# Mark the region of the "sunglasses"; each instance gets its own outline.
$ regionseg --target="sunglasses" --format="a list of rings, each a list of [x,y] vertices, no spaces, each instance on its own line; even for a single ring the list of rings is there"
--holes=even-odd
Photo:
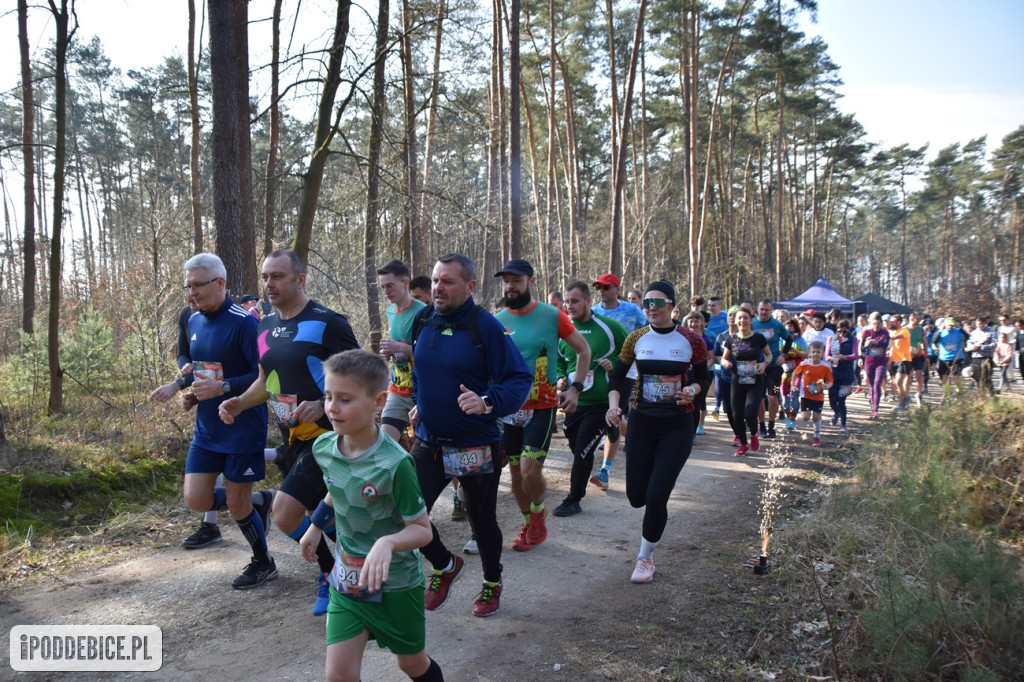
[[[668,299],[654,297],[656,298],[644,298],[642,301],[642,307],[645,309],[660,309],[668,306],[673,302]]]
[[[595,289],[602,291],[607,290],[613,288],[611,285],[600,284],[596,284],[598,285],[595,285]]]

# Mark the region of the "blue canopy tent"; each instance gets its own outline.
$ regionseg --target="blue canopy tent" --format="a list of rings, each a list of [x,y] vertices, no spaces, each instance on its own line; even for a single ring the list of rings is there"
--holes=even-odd
[[[824,278],[819,278],[813,285],[800,295],[790,300],[774,302],[774,307],[784,309],[792,313],[797,312],[801,313],[809,309],[826,312],[836,307],[845,314],[854,315],[856,301],[845,298]]]

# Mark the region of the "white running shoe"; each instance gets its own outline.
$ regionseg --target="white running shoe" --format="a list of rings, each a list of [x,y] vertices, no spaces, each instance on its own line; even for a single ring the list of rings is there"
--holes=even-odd
[[[639,558],[631,577],[631,582],[635,584],[642,584],[652,581],[655,571],[653,560]]]
[[[465,554],[477,554],[479,553],[477,541],[475,537],[471,537],[471,538],[465,545],[463,550]]]

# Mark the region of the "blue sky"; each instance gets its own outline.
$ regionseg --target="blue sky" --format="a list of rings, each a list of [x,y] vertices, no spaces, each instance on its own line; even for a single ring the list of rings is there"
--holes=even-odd
[[[929,158],[946,145],[988,134],[988,151],[996,149],[1004,136],[1024,124],[1024,0],[977,0],[971,3],[942,0],[820,0],[817,25],[803,19],[802,28],[808,35],[820,35],[828,45],[828,53],[839,67],[842,80],[840,109],[856,115],[872,140],[892,147],[905,142],[917,147],[929,142]]]
[[[819,0],[818,22],[812,25],[805,16],[801,22],[804,32],[824,38],[842,79],[840,109],[856,115],[872,140],[891,147],[905,142],[918,147],[929,142],[929,158],[945,145],[987,135],[989,152],[999,145],[1001,138],[1024,123],[1024,0],[976,0],[970,3],[947,0]],[[123,69],[157,65],[165,55],[186,50],[186,0],[77,0],[77,10],[81,25],[78,37],[85,40],[98,33],[112,62]],[[0,17],[0,89],[14,88],[19,73],[16,17],[13,9]],[[30,10],[30,41],[34,50],[52,38],[52,26],[43,10]],[[332,2],[305,0],[303,10],[323,31],[333,24]],[[250,44],[254,52],[267,45],[267,22],[251,26]],[[270,0],[251,0],[249,13],[251,21],[270,15]]]

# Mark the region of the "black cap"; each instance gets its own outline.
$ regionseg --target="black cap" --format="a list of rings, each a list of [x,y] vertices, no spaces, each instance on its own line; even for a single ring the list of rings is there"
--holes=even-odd
[[[257,301],[260,299],[256,296],[251,294],[245,294],[239,299],[239,303],[245,303],[251,301]]]
[[[524,259],[518,258],[507,262],[501,270],[494,275],[497,277],[507,274],[518,276],[525,275],[529,277],[534,277],[534,270],[531,264]]]

